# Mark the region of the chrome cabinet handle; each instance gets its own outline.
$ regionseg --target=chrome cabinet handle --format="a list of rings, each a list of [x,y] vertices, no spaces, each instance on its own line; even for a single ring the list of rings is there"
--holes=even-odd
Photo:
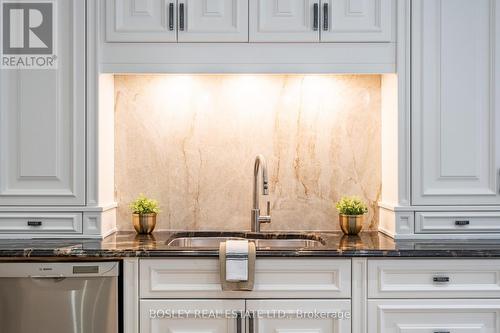
[[[438,283],[445,283],[450,282],[450,278],[446,276],[437,276],[433,277],[433,282]]]
[[[471,224],[470,223],[470,221],[468,220],[456,220],[455,223],[455,225],[459,226],[463,226]]]
[[[500,194],[500,169],[499,167],[497,174],[497,194]]]
[[[313,30],[316,31],[318,30],[318,25],[319,11],[319,7],[318,3],[314,3],[313,8]]]
[[[249,322],[248,331],[250,333],[256,333],[255,330],[255,321],[254,314],[252,313],[249,314],[249,319],[248,324]]]
[[[42,221],[27,221],[27,225],[30,226],[42,226]]]
[[[236,318],[236,332],[238,333],[242,333],[242,316],[241,312],[238,312]]]
[[[169,5],[168,15],[169,19],[169,30],[172,31],[174,30],[174,5],[175,4],[171,3]]]
[[[184,3],[180,3],[182,4],[179,4],[179,29],[180,31],[184,31],[185,20],[184,15]]]
[[[433,331],[433,333],[450,333],[450,331]]]
[[[328,3],[324,3],[323,8],[323,29],[324,31],[328,31],[329,27],[329,15],[328,8],[329,4]]]

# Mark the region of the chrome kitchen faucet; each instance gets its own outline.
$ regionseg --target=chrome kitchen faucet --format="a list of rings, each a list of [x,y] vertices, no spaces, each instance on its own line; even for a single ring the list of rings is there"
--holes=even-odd
[[[263,216],[260,215],[259,203],[259,199],[258,180],[259,170],[262,169],[262,195],[269,195],[268,180],[267,164],[264,156],[260,154],[255,158],[254,173],[253,198],[253,207],[251,213],[251,232],[260,232],[260,223],[271,223],[270,208],[270,200],[267,201],[267,215]]]

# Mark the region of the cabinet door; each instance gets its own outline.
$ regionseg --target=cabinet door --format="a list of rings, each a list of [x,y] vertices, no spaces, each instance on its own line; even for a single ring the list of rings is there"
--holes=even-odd
[[[53,23],[53,53],[56,58],[56,67],[33,69],[1,69],[0,80],[0,205],[85,205],[85,32],[85,2],[78,0],[71,1],[54,1],[52,9]]]
[[[213,333],[235,333],[243,332],[243,321],[237,317],[238,313],[243,313],[245,309],[245,304],[244,300],[199,300],[194,299],[190,300],[140,300],[140,332],[156,333],[175,332],[204,333],[208,332]]]
[[[309,300],[298,299],[294,300],[247,300],[247,313],[252,313],[255,315],[249,321],[250,332],[303,332],[326,333],[346,333],[351,332],[351,321],[350,317],[351,305],[349,300]]]
[[[414,205],[500,204],[498,177],[500,162],[500,114],[499,109],[500,85],[498,81],[500,72],[500,24],[500,4],[495,0],[414,0],[413,4],[412,35],[412,197]]]
[[[250,42],[319,42],[319,0],[250,0]],[[317,18],[317,28],[314,27],[315,15]]]
[[[106,41],[111,42],[176,42],[177,38],[176,23],[176,0],[106,0]]]
[[[462,333],[495,333],[500,331],[500,302],[496,300],[469,300],[368,300],[368,333],[433,333],[437,332]]]
[[[395,4],[394,0],[322,0],[321,12],[322,16],[321,21],[321,42],[389,42],[393,40],[393,18],[395,14],[394,8]]]
[[[183,21],[179,20],[178,42],[248,42],[248,0],[179,0],[179,16],[183,16]]]

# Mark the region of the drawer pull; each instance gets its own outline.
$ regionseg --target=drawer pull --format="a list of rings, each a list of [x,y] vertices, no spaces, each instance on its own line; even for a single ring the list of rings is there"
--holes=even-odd
[[[29,226],[33,226],[33,227],[37,226],[41,226],[42,225],[42,221],[27,221],[27,225]]]
[[[313,31],[317,31],[318,30],[319,16],[319,5],[318,3],[314,3],[313,8]]]
[[[450,333],[450,331],[433,331],[433,333]]]
[[[242,313],[240,312],[237,313],[236,322],[236,332],[238,333],[242,333]]]
[[[328,3],[324,3],[323,8],[323,29],[324,31],[328,31],[329,29],[329,18]]]
[[[169,19],[169,30],[172,31],[174,30],[174,5],[175,4],[171,3],[169,5],[168,15]]]
[[[446,283],[450,281],[450,278],[446,276],[435,276],[437,277],[433,277],[433,282],[440,283]]]
[[[184,13],[185,7],[184,3],[180,3],[179,6],[179,29],[180,31],[184,31],[185,29],[185,20]]]
[[[455,225],[459,226],[463,226],[471,224],[470,223],[470,221],[468,220],[456,220],[455,223]]]
[[[254,314],[252,313],[250,313],[248,319],[248,328],[249,326],[248,332],[251,333],[256,333],[255,326],[256,326]]]

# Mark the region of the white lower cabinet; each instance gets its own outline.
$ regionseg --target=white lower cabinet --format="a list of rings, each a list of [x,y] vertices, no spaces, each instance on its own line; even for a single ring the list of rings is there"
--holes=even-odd
[[[258,258],[257,281],[265,275],[267,281],[283,281],[287,268],[294,267],[291,282],[301,275],[302,281],[300,294],[293,291],[276,293],[275,287],[265,291],[228,291],[222,292],[215,279],[214,259],[142,259],[132,272],[133,278],[126,279],[127,285],[131,287],[128,295],[136,294],[139,306],[138,324],[127,322],[126,333],[328,333],[500,333],[499,261],[494,259],[355,259],[359,263],[364,263],[364,270],[352,265],[353,283],[340,283],[341,289],[353,289],[349,293],[328,294],[335,296],[325,297],[308,296],[303,292],[308,285],[313,291],[329,277],[334,285],[342,278],[330,272],[343,272],[351,269],[349,259],[287,258]],[[132,306],[127,314],[138,313]],[[268,267],[271,263],[275,263],[273,271]],[[183,299],[179,289],[187,294]],[[308,260],[314,263],[313,267],[307,265]],[[129,283],[131,279],[137,279],[136,283]]]
[[[500,300],[456,299],[446,300],[368,300],[368,333],[490,333],[496,333],[500,331]]]
[[[416,259],[368,259],[368,285],[367,318],[355,318],[367,321],[367,333],[487,333],[500,332],[499,261],[494,259]]]
[[[202,299],[180,300],[176,299],[168,300],[140,300],[140,332],[155,333],[165,332],[214,333],[246,332],[250,333],[281,332],[351,333],[351,324],[350,313],[351,307],[350,300],[304,300],[300,299],[264,300],[246,300],[241,299],[233,300]]]
[[[203,258],[184,259],[178,258],[166,258],[164,259],[141,259],[137,266],[128,263],[127,270],[130,274],[124,278],[130,288],[127,295],[134,293],[138,299],[139,309],[139,324],[128,321],[125,333],[137,333],[136,329],[144,333],[273,333],[351,333],[351,306],[350,293],[351,259],[289,258],[257,258],[255,269],[255,285],[253,291],[222,291],[219,272],[219,263],[217,259]],[[133,307],[129,308],[125,316],[135,311]]]
[[[140,300],[140,332],[149,333],[163,333],[168,332],[175,333],[179,332],[192,333],[222,333],[243,332],[243,320],[236,314],[240,314],[244,311],[245,305],[245,300],[201,300],[194,299],[190,300]]]
[[[350,300],[247,300],[247,312],[256,314],[248,320],[248,333],[266,332],[295,333],[303,332],[308,333],[342,333],[351,332],[351,321],[350,317],[351,305]]]

